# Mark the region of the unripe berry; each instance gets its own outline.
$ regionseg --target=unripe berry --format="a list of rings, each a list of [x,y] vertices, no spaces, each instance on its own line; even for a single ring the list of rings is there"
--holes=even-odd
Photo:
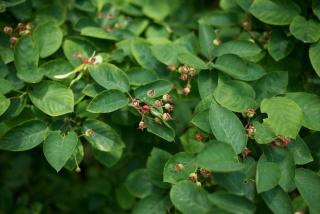
[[[169,66],[168,64],[168,69],[171,71],[175,71],[176,69],[176,65],[174,64],[170,64]]]
[[[106,32],[110,33],[114,30],[110,27],[106,27],[105,30]]]
[[[159,107],[163,106],[163,101],[161,100],[156,100],[154,104],[155,104],[155,106]]]
[[[155,90],[151,89],[153,90],[149,90],[147,93],[147,96],[150,97],[154,97],[156,95]]]
[[[88,58],[87,57],[83,57],[82,60],[82,64],[88,64]]]
[[[202,186],[201,182],[197,181],[196,180],[196,185],[200,187]]]
[[[88,61],[90,64],[94,64],[95,60],[95,57],[90,57],[88,60]]]
[[[142,132],[146,127],[147,129],[147,126],[144,121],[140,121],[139,124],[138,130],[139,128]]]
[[[4,33],[7,34],[11,34],[13,32],[13,28],[9,26],[5,26],[3,30]]]
[[[195,76],[196,72],[197,71],[193,68],[190,68],[188,72],[188,75],[192,76],[191,77]]]
[[[13,48],[15,46],[17,42],[17,38],[15,37],[11,37],[10,39],[10,43]]]
[[[107,20],[111,20],[114,19],[114,15],[113,14],[109,14],[107,18],[109,19]]]
[[[242,150],[242,155],[245,159],[251,152],[251,150],[246,147],[245,147],[243,151]]]
[[[189,173],[188,179],[193,182],[196,182],[197,180],[197,174],[195,173],[191,173],[190,175]]]
[[[255,110],[253,108],[249,107],[246,111],[246,115],[248,118],[252,118],[255,114]]]
[[[198,141],[202,141],[203,138],[200,132],[197,132],[195,135],[195,139]]]
[[[174,108],[171,104],[167,103],[166,103],[164,107],[166,110],[170,112],[173,111]]]
[[[256,129],[253,125],[249,124],[249,126],[248,124],[246,128],[246,132],[248,136],[249,137],[253,137],[254,133],[255,135]]]
[[[188,79],[188,75],[185,73],[184,73],[180,75],[179,79],[180,79],[184,81]]]
[[[168,94],[164,94],[166,95],[163,95],[162,99],[164,100],[162,101],[168,102],[172,101],[172,96]]]
[[[33,26],[32,23],[33,22],[29,22],[28,24],[27,22],[26,28],[27,30],[31,30]]]
[[[186,86],[188,87],[183,88],[183,91],[182,92],[184,96],[187,96],[190,92],[191,91],[190,87]]]
[[[176,171],[178,172],[184,169],[184,165],[180,163],[177,163],[175,166]]]
[[[208,178],[212,176],[211,171],[209,171],[209,170],[205,168],[201,168],[200,170],[200,174],[205,178]]]
[[[97,16],[99,19],[103,18],[105,14],[103,12],[99,12],[98,11]]]
[[[95,132],[91,129],[87,129],[85,132],[85,135],[88,137],[94,137],[95,136]]]
[[[213,41],[213,44],[217,46],[219,46],[221,44],[221,40],[219,38],[215,38]]]
[[[172,118],[170,114],[169,113],[165,113],[162,115],[162,119],[166,121],[172,120]]]
[[[78,165],[75,170],[78,174],[79,173],[81,172],[81,169]]]
[[[132,106],[136,108],[138,108],[140,103],[140,101],[136,99],[133,99],[131,103],[129,104]]]

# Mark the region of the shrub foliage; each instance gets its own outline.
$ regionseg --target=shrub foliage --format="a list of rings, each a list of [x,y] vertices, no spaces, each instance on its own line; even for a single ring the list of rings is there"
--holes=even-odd
[[[210,1],[156,0],[6,0],[0,2],[0,87],[0,139],[1,159],[0,213],[33,213],[74,212],[154,214],[171,213],[274,213],[278,214],[307,213],[320,213],[320,86],[320,3],[316,0],[230,0]]]

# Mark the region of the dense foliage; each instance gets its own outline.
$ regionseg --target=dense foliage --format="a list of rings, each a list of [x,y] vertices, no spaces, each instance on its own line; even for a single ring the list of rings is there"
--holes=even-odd
[[[320,0],[222,0],[218,1],[188,0],[1,0],[0,6],[0,85],[0,213],[128,213],[141,214],[184,213],[188,214],[221,213],[274,213],[279,214],[306,213],[317,214],[320,210]]]

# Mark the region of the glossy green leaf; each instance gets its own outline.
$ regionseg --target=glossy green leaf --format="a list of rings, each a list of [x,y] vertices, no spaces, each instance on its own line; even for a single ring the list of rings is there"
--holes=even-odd
[[[259,193],[267,191],[271,189],[277,185],[280,179],[281,173],[280,169],[278,165],[272,162],[268,162],[265,156],[262,156],[259,160],[257,165],[256,178],[256,184],[257,192]]]
[[[215,64],[214,65],[215,68],[227,74],[236,79],[247,81],[251,81],[259,79],[265,75],[266,73],[262,66],[249,62],[246,61],[235,55],[229,54],[227,54],[222,56],[217,59]]]
[[[220,77],[218,81],[218,84],[214,92],[214,96],[217,102],[222,106],[232,111],[241,113],[246,111],[249,108],[256,108],[258,105],[255,100],[255,92],[251,85],[248,84],[242,81],[234,80],[227,80],[221,77]]]
[[[272,142],[276,137],[272,130],[270,126],[264,123],[263,124],[259,123],[261,122],[255,121],[253,123],[254,128],[255,126],[256,131],[254,134],[254,139],[255,139],[257,143],[262,144],[268,144]]]
[[[169,159],[166,163],[164,167],[163,176],[163,181],[166,182],[174,184],[178,183],[180,181],[184,180],[188,180],[188,178],[191,173],[196,171],[197,167],[195,163],[194,164],[194,159],[193,155],[186,153],[182,152],[176,154]],[[183,167],[181,169],[177,168],[177,164],[182,164]]]
[[[293,209],[291,203],[290,204],[290,199],[287,193],[284,192],[281,188],[277,186],[277,187],[262,193],[261,195],[263,199],[272,212],[276,214],[289,214],[293,213]]]
[[[136,197],[139,198],[143,198],[151,194],[151,193],[153,189],[153,185],[149,176],[148,171],[147,169],[139,169],[130,173],[127,178],[125,182],[125,185],[130,193],[131,194]]]
[[[299,135],[297,138],[290,143],[287,147],[292,154],[296,165],[303,165],[313,161],[314,160],[312,156],[309,148],[302,138]]]
[[[34,40],[37,44],[37,46],[39,49],[40,57],[43,58],[47,57],[51,55],[57,51],[60,47],[62,43],[63,35],[62,31],[59,26],[58,26],[53,22],[45,22],[47,23],[43,23],[35,28],[32,34]]]
[[[217,140],[230,144],[234,150],[237,154],[241,153],[245,147],[247,142],[247,138],[244,127],[239,119],[234,113],[227,109],[215,103],[212,103],[209,113],[209,120],[212,132]]]
[[[85,121],[85,122],[82,126],[82,130],[83,134],[85,134],[89,131],[90,133],[92,130],[92,135],[85,135],[86,140],[96,149],[100,151],[106,152],[110,152],[111,151],[115,148],[120,148],[118,147],[124,148],[124,144],[122,140],[116,131],[111,127],[105,123],[101,121],[92,119],[89,119]]]
[[[4,150],[15,151],[22,151],[29,150],[37,146],[43,142],[45,140],[47,132],[47,126],[43,121],[37,120],[31,120],[23,123],[13,128],[6,133],[0,140],[0,149]]]
[[[291,34],[299,40],[305,43],[311,43],[316,42],[319,40],[320,36],[320,25],[318,21],[319,20],[306,20],[305,18],[301,16],[298,16],[294,18],[290,25],[290,30]]]
[[[43,145],[43,152],[47,160],[52,167],[58,172],[61,170],[68,160],[72,155],[77,145],[78,141],[78,137],[75,132],[70,132],[66,135],[64,136],[58,131],[56,131],[49,134]]]
[[[73,112],[74,106],[74,96],[72,90],[59,83],[51,81],[42,81],[42,82],[34,86],[29,96],[33,104],[42,111],[47,114],[51,116],[57,116]]]
[[[108,90],[100,93],[96,96],[93,99],[89,104],[87,108],[88,111],[94,113],[109,113],[117,110],[121,108],[126,106],[129,102],[129,98],[126,95],[119,91],[115,90]]]
[[[188,214],[198,213],[201,214],[208,213],[210,209],[210,204],[207,197],[208,193],[203,189],[202,188],[197,186],[193,183],[189,181],[182,181],[172,187],[170,193],[170,198],[173,204],[177,209],[183,213]]]
[[[158,80],[139,87],[134,91],[135,98],[136,97],[140,99],[146,99],[150,96],[148,96],[148,92],[151,90],[154,90],[154,96],[151,98],[159,97],[163,95],[167,94],[172,90],[173,86],[174,85],[170,82],[166,80]]]
[[[229,172],[236,171],[240,170],[244,168],[244,165],[238,161],[237,156],[235,152],[230,145],[220,142],[216,141],[214,142],[206,145],[204,149],[198,154],[195,160],[198,166],[211,170],[214,172]]]
[[[143,8],[142,8],[145,15],[149,17],[158,21],[160,21],[164,19],[165,17],[169,15],[170,11],[170,4],[168,0],[158,1],[157,2],[150,0],[146,0],[145,2],[144,0]]]
[[[290,0],[271,0],[267,1],[263,0],[254,0],[249,9],[250,14],[251,13],[257,18],[263,22],[274,25],[286,25],[290,24],[294,17],[300,14],[300,9],[298,5],[292,1]]]
[[[193,128],[189,128],[185,133],[181,135],[180,140],[182,145],[184,149],[187,153],[197,153],[201,151],[204,148],[205,144],[201,141],[196,139],[195,137],[197,133],[198,133],[202,134],[196,130],[198,129]],[[210,125],[209,127],[209,132],[210,130]],[[207,111],[207,115],[208,117],[208,113]],[[209,125],[209,122],[208,123]]]
[[[90,43],[86,40],[77,38],[73,39],[66,39],[63,44],[63,50],[64,54],[70,63],[75,67],[76,67],[82,64],[82,63],[81,59],[84,57],[90,57],[93,53],[94,50]]]
[[[139,201],[134,208],[132,212],[132,214],[166,214],[171,205],[170,200],[168,196],[164,196],[153,194],[151,195],[146,197]]]
[[[302,125],[309,129],[313,130],[320,131],[320,97],[314,94],[303,92],[297,92],[293,93],[287,93],[286,96],[296,102],[299,106],[303,112],[303,118]]]
[[[127,75],[119,68],[114,65],[107,63],[102,63],[102,64],[90,66],[89,69],[90,74],[92,77],[98,84],[107,89],[114,89],[119,90],[123,92],[127,92],[129,89],[129,81]]]
[[[255,56],[261,53],[262,51],[260,47],[256,44],[250,41],[244,40],[233,40],[235,41],[231,41],[224,43],[223,43],[216,48],[214,53],[215,53],[216,56],[219,57],[226,54],[233,54],[238,56],[242,58],[251,57]]]
[[[256,208],[254,204],[252,202],[245,198],[241,196],[234,195],[226,192],[216,192],[214,193],[209,195],[209,201],[215,205],[216,206],[222,209],[231,213],[247,214],[251,214],[255,213]]]
[[[176,65],[178,61],[178,57],[179,53],[187,52],[186,48],[183,47],[183,46],[172,43],[167,43],[169,44],[161,44],[152,46],[151,49],[154,56],[161,62],[167,65],[172,65],[172,64]]]
[[[20,39],[18,43],[15,48],[14,55],[14,62],[17,72],[17,74],[18,78],[22,80],[27,82],[34,83],[39,82],[42,78],[43,74],[39,72],[38,68],[39,54],[38,48],[36,44],[30,36],[28,36]]]
[[[104,30],[103,28],[99,27],[85,27],[81,29],[81,35],[95,38],[109,40],[118,40],[118,39],[113,33],[109,33]]]
[[[73,66],[68,62],[65,60],[60,58],[56,58],[58,59],[51,60],[47,62],[42,64],[39,68],[39,72],[43,74],[51,79],[56,80],[55,76],[58,75],[63,75],[68,73],[72,71],[73,70]],[[73,75],[68,76],[71,78],[75,76]]]
[[[182,53],[178,55],[178,60],[181,64],[185,64],[190,66],[191,67],[195,68],[197,70],[203,70],[208,69],[208,65],[206,63],[196,56],[190,53]]]
[[[268,42],[268,51],[274,60],[278,61],[286,57],[292,52],[295,45],[295,43],[293,39],[286,36],[285,33],[279,30],[274,30],[276,31],[273,31],[270,39]]]
[[[320,77],[320,63],[318,59],[319,59],[320,55],[320,42],[315,43],[317,44],[312,45],[309,49],[309,56],[312,66],[314,69],[317,75]]]
[[[295,182],[298,190],[301,195],[306,202],[309,208],[309,210],[311,214],[315,214],[319,212],[320,210],[319,197],[320,199],[320,192],[318,191],[320,188],[320,176],[311,170],[300,168],[296,170],[295,177]]]
[[[0,93],[0,116],[4,113],[5,113],[8,108],[9,108],[10,104],[10,100]]]
[[[295,138],[297,136],[302,124],[303,117],[303,113],[300,107],[292,100],[288,98],[284,97],[275,97],[268,99],[264,99],[261,104],[261,112],[268,114],[268,118],[264,120],[264,124],[265,123],[271,127],[276,135],[279,135],[291,138]]]
[[[157,80],[157,74],[152,70],[142,68],[138,67],[136,67],[127,71],[126,73],[128,77],[131,86],[132,85],[138,86],[153,82],[156,80]]]
[[[216,35],[213,29],[210,25],[199,23],[198,32],[199,30],[199,42],[201,54],[202,54],[208,59],[212,59],[214,55],[214,49],[213,41],[216,37]]]

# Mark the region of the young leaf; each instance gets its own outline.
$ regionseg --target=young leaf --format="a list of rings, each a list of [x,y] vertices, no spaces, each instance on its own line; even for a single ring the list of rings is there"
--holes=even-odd
[[[35,147],[44,141],[45,138],[47,133],[47,126],[43,121],[37,120],[31,120],[23,123],[13,128],[6,133],[0,140],[0,149],[12,151],[23,151],[31,149]]]
[[[56,131],[49,134],[43,145],[43,152],[47,160],[52,167],[58,172],[61,170],[68,160],[72,155],[76,147],[78,142],[78,138],[75,132],[69,132],[66,136],[62,136],[60,132]]]
[[[33,104],[45,113],[51,116],[57,116],[72,112],[74,108],[74,96],[72,90],[59,83],[52,81],[42,81],[42,82],[34,86],[32,91],[30,92],[29,96]]]
[[[298,16],[294,18],[290,25],[290,30],[291,34],[299,40],[305,43],[310,43],[317,42],[320,38],[320,25],[318,21],[316,20],[306,20],[305,18],[301,16]]]
[[[268,114],[268,118],[263,121],[272,128],[275,134],[291,138],[295,138],[297,136],[302,124],[303,117],[303,113],[300,107],[292,100],[288,98],[284,97],[275,97],[268,99],[264,99],[261,104],[261,112]]]
[[[107,90],[100,93],[96,96],[93,99],[89,104],[87,108],[88,111],[94,113],[109,113],[117,110],[121,108],[126,106],[129,102],[129,98],[124,94],[121,92],[117,90]]]
[[[217,140],[230,144],[234,150],[237,154],[241,153],[246,145],[247,141],[247,137],[245,133],[245,130],[241,122],[237,116],[232,112],[221,106],[213,102],[210,108],[209,115],[209,120],[212,132]]]
[[[286,25],[290,24],[294,17],[300,14],[300,9],[298,5],[292,1],[290,0],[271,0],[267,1],[263,0],[254,0],[252,4],[249,9],[250,14],[251,13],[257,18],[263,22],[273,25]]]
[[[187,214],[202,213],[209,213],[210,208],[210,204],[207,197],[208,193],[202,188],[197,186],[193,183],[189,181],[182,181],[172,187],[170,193],[170,198],[173,204],[177,209],[183,213]]]
[[[107,89],[114,89],[119,90],[123,92],[127,92],[129,89],[129,81],[127,75],[119,68],[114,65],[107,63],[102,63],[102,64],[90,66],[89,69],[90,74],[92,77],[98,84]]]
[[[63,34],[59,26],[58,26],[53,22],[46,22],[41,24],[35,28],[32,34],[33,38],[37,44],[39,48],[40,53],[40,57],[43,58],[47,57],[51,55],[59,49],[61,45],[63,37]]]

